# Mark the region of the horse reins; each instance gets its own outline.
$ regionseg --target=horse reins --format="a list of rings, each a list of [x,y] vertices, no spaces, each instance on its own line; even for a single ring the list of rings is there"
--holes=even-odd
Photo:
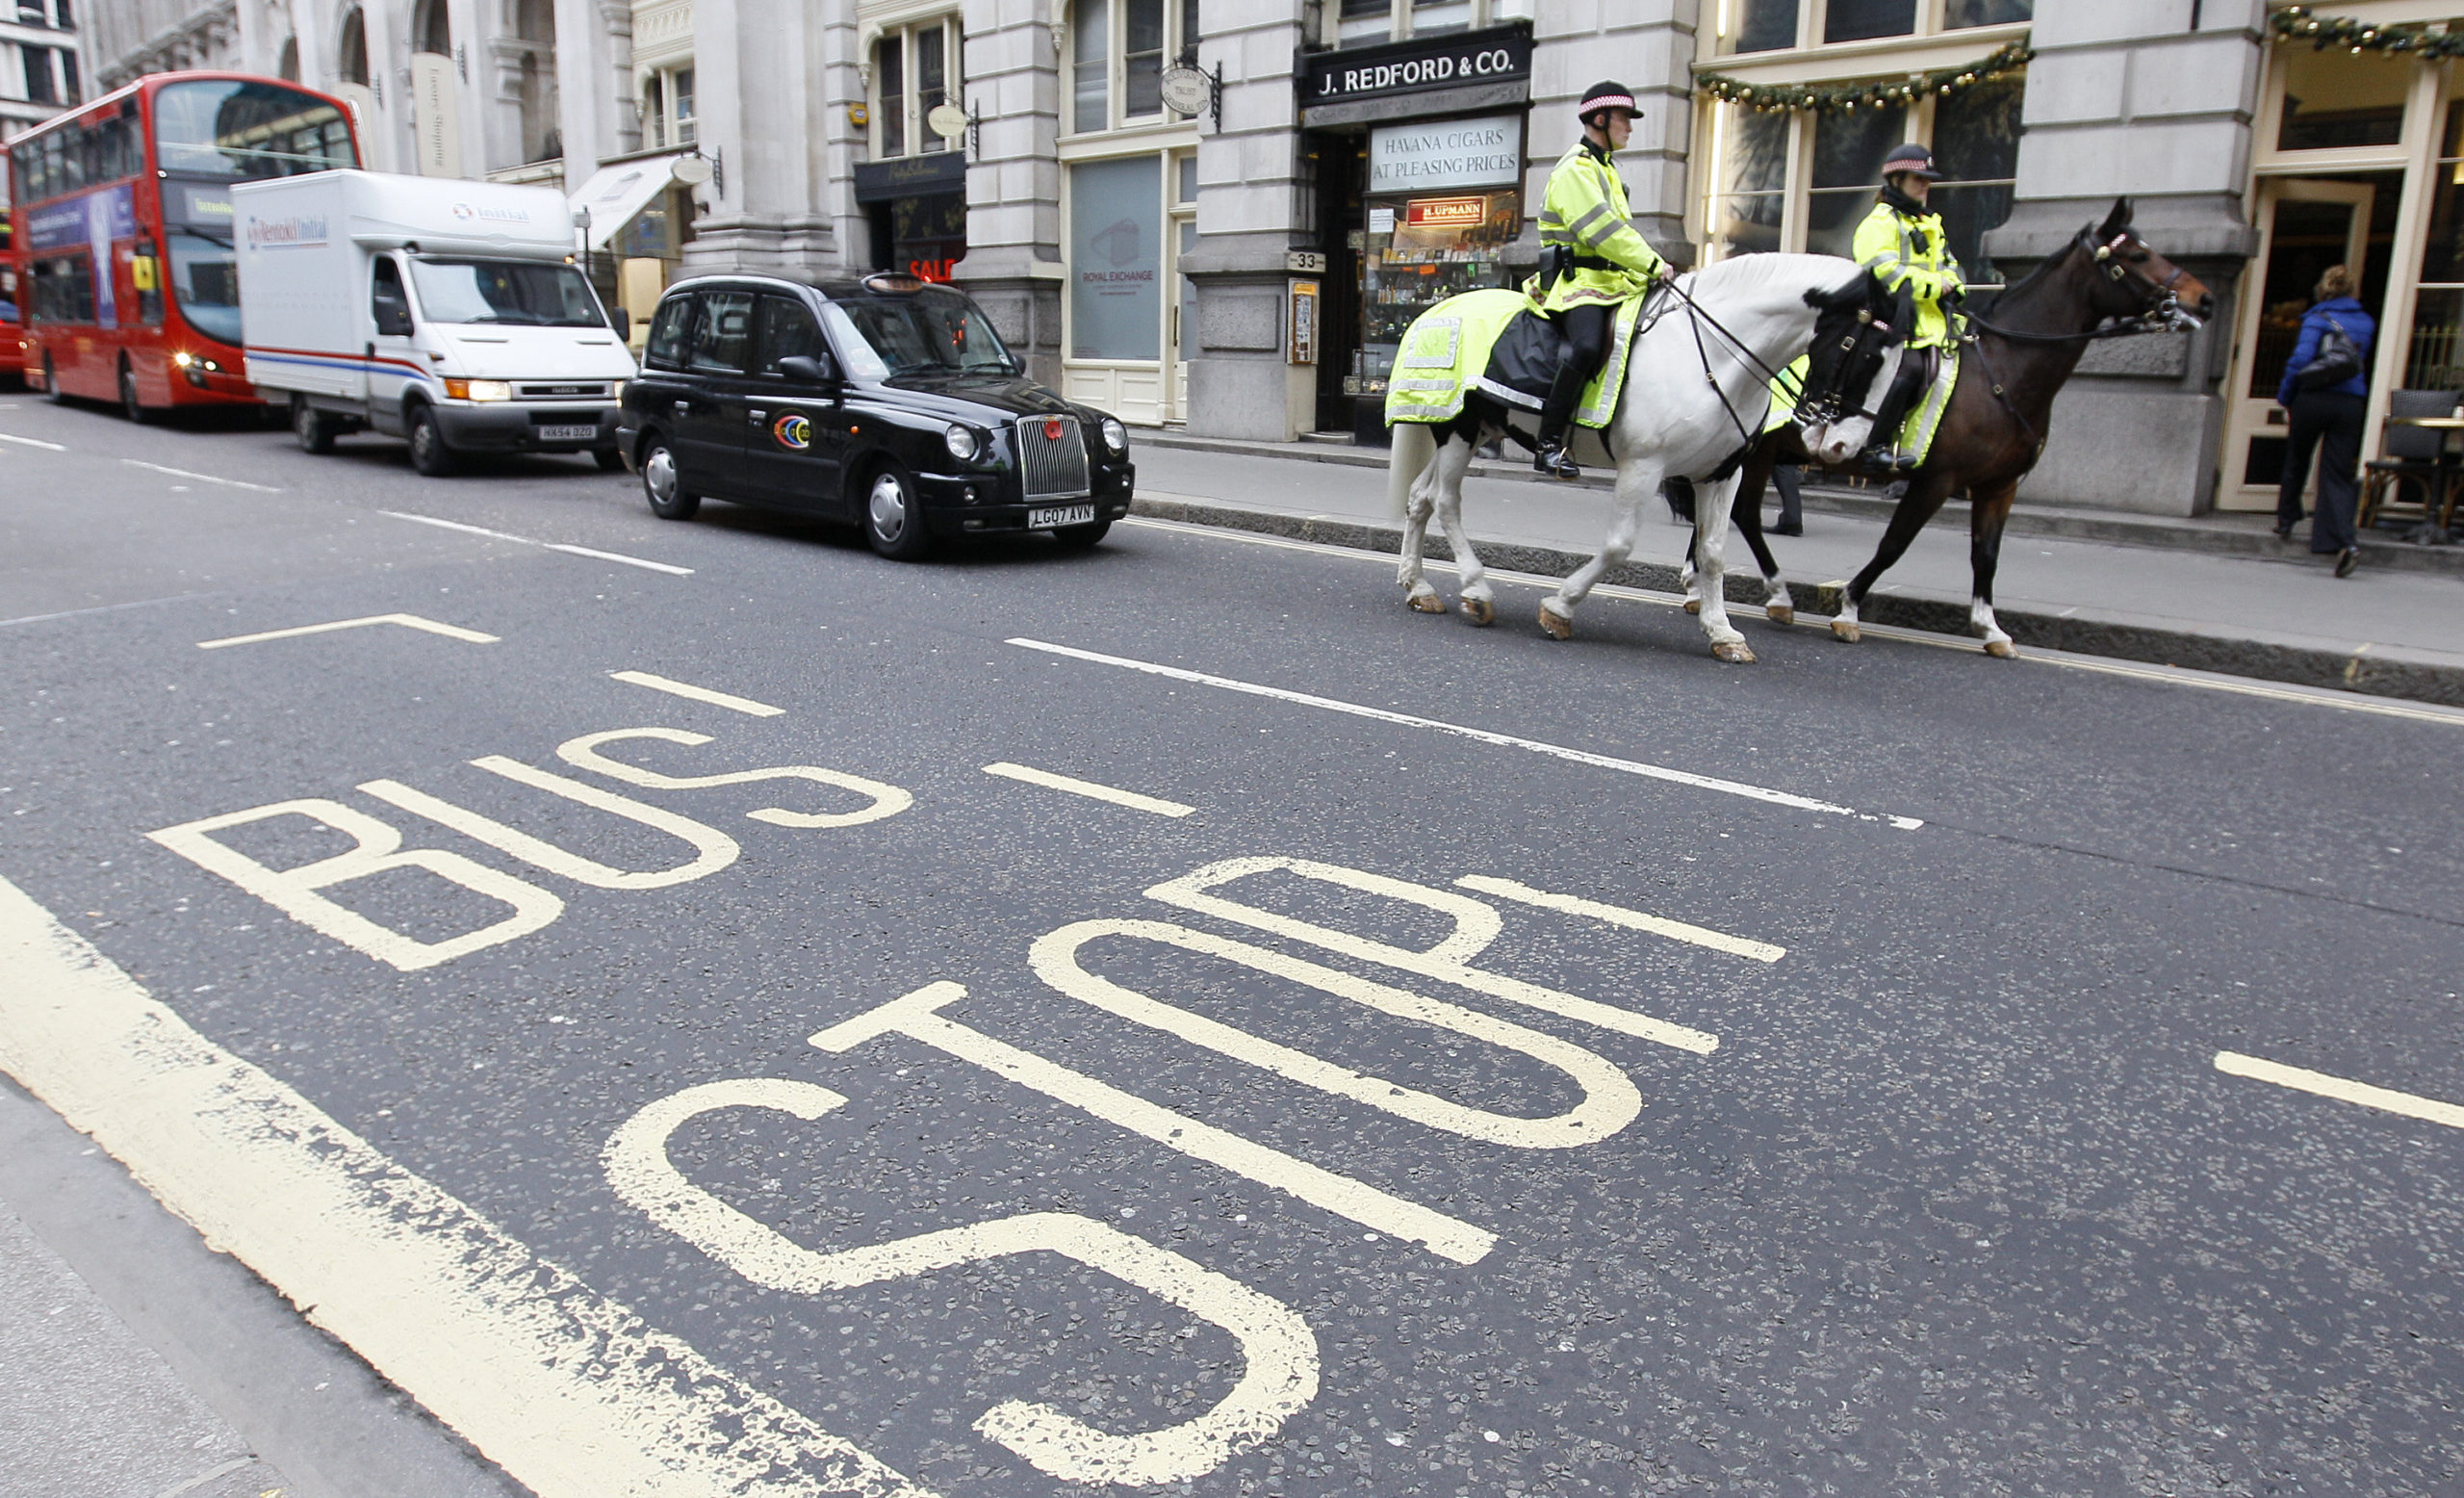
[[[2014,343],[2046,345],[2081,343],[2168,331],[2175,325],[2179,302],[2174,289],[2187,271],[2178,265],[2170,275],[2160,282],[2115,257],[2114,249],[2132,236],[2128,230],[2109,244],[2098,245],[2085,229],[2073,242],[2073,248],[2088,251],[2109,279],[2118,283],[2133,277],[2156,296],[2145,300],[2136,317],[2077,334],[2050,334],[2002,328],[1972,313],[1965,320],[1975,328]],[[2017,408],[1987,354],[1982,339],[1972,329],[1959,340],[1972,348],[1992,395],[2041,455],[2046,441]]]

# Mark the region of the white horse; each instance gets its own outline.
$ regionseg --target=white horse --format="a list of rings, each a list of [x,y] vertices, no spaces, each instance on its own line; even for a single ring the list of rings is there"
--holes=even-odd
[[[1582,435],[1585,447],[1602,445],[1617,466],[1609,531],[1598,554],[1539,606],[1539,625],[1555,639],[1572,637],[1572,609],[1635,545],[1645,505],[1668,477],[1692,478],[1697,485],[1695,556],[1703,577],[1701,621],[1716,658],[1750,662],[1755,655],[1725,614],[1723,557],[1738,459],[1766,418],[1771,375],[1812,349],[1804,416],[1808,448],[1828,462],[1842,462],[1866,446],[1873,392],[1886,387],[1908,322],[1900,300],[1859,265],[1837,257],[1773,253],[1738,257],[1680,277],[1651,307],[1633,344],[1617,409],[1604,432]],[[1494,593],[1461,521],[1461,483],[1476,448],[1502,436],[1509,414],[1489,397],[1476,397],[1453,422],[1395,424],[1388,498],[1405,521],[1398,579],[1417,611],[1443,612],[1446,607],[1423,575],[1423,548],[1434,513],[1457,561],[1461,611],[1476,625],[1494,622]]]

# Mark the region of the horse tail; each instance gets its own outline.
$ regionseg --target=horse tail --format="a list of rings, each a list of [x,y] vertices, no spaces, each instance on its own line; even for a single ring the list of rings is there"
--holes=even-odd
[[[1399,523],[1404,517],[1410,494],[1415,482],[1434,459],[1438,448],[1432,425],[1422,422],[1396,422],[1390,429],[1392,439],[1387,488],[1387,514],[1389,520]]]

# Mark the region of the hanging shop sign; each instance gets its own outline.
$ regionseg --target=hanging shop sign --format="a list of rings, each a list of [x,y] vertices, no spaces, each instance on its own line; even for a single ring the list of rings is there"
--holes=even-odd
[[[1519,181],[1523,170],[1524,116],[1520,113],[1477,118],[1424,122],[1375,129],[1370,135],[1368,193],[1374,194],[1425,193],[1452,189],[1510,185]]]
[[[1532,39],[1528,21],[1510,25],[1414,39],[1385,45],[1299,54],[1295,66],[1302,106],[1308,107],[1480,85],[1518,84],[1527,87],[1531,72]]]

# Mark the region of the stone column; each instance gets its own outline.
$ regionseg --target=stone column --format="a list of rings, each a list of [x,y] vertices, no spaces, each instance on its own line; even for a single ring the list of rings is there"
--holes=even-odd
[[[732,0],[703,0],[697,5],[695,61],[701,150],[717,157],[722,176],[697,192],[710,206],[683,258],[687,273],[734,269],[829,276],[840,271],[834,222],[823,196],[828,185],[825,100],[836,77],[829,48],[842,42],[847,24],[803,7],[747,9]]]
[[[564,145],[564,183],[568,193],[578,190],[596,169],[601,159],[629,153],[639,147],[640,130],[633,104],[631,66],[631,13],[629,5],[606,0],[556,0],[555,8],[560,129]]]
[[[1696,256],[1685,231],[1690,137],[1693,116],[1691,66],[1696,51],[1697,0],[1626,0],[1598,6],[1541,5],[1537,7],[1525,198],[1527,229],[1516,259],[1537,262],[1536,218],[1552,168],[1582,135],[1575,110],[1591,84],[1611,79],[1632,89],[1639,109],[1629,146],[1614,159],[1628,191],[1636,224],[1657,251],[1678,267],[1691,267]]]
[[[2188,269],[2218,295],[2217,314],[2197,333],[2155,336],[2092,346],[2056,402],[2046,452],[2023,486],[2023,497],[2048,503],[2187,515],[2211,507],[2226,402],[2220,388],[2230,354],[2237,282],[2259,243],[2243,197],[2264,62],[2265,0],[2069,0],[2040,9],[2032,36],[2038,55],[2028,71],[2014,212],[1985,244],[2014,279],[2069,244],[2082,225],[2101,220],[2118,194],[2133,196],[2138,226],[2152,246]]]
[[[1005,342],[1026,360],[1032,377],[1058,388],[1062,378],[1061,170],[1056,148],[1062,105],[1058,50],[1059,0],[966,0],[962,13],[962,102],[981,118],[967,174],[967,251],[953,275],[983,305]]]
[[[1195,288],[1197,329],[1183,331],[1191,360],[1189,432],[1202,435],[1287,442],[1314,426],[1318,369],[1289,364],[1286,347],[1288,254],[1296,248],[1319,248],[1310,184],[1304,179],[1294,59],[1304,40],[1304,8],[1298,0],[1203,0],[1199,67],[1222,70],[1222,125],[1201,119],[1197,249],[1180,262]]]

